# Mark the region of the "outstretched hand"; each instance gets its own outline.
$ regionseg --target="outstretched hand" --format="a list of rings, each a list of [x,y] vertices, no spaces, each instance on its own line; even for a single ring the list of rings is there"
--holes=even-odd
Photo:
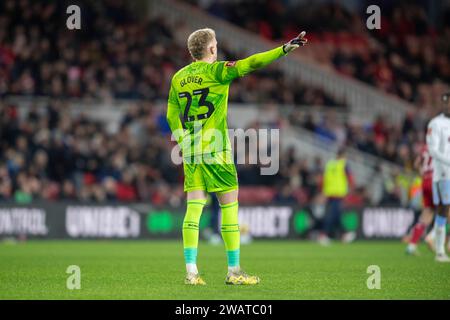
[[[306,33],[306,31],[302,31],[297,37],[291,40],[287,43],[283,45],[283,51],[286,53],[288,53],[296,49],[300,46],[302,46],[306,45],[308,41],[305,37]]]

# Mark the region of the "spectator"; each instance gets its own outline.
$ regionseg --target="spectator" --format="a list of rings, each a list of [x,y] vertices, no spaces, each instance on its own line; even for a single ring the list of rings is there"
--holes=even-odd
[[[328,245],[330,241],[329,239],[334,233],[341,223],[342,205],[343,199],[348,195],[349,190],[353,188],[354,184],[352,175],[346,162],[345,150],[341,149],[337,152],[336,159],[329,160],[325,167],[323,182],[323,193],[327,199],[327,211],[324,219],[324,223],[322,233],[318,239],[320,244],[324,245]],[[342,239],[346,242],[351,242],[356,238],[356,234],[353,232],[347,232]]]

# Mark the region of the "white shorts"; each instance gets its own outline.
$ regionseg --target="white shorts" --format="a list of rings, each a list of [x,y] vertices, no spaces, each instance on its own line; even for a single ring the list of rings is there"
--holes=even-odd
[[[442,181],[434,182],[433,185],[433,201],[434,205],[450,205],[450,180],[440,180]]]

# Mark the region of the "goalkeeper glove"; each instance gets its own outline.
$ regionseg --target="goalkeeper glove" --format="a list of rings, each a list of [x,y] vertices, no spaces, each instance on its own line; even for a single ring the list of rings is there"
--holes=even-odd
[[[283,45],[283,50],[285,53],[289,53],[294,50],[298,48],[299,46],[303,46],[306,45],[308,39],[304,38],[306,31],[302,31],[297,37],[291,40],[287,43]]]

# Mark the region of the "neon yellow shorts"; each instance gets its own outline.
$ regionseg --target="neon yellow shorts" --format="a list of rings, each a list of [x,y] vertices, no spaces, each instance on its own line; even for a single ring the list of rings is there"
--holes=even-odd
[[[203,190],[207,192],[227,192],[238,189],[238,179],[235,165],[232,160],[231,152],[225,151],[216,154],[206,160],[203,155],[192,157],[184,160],[183,164],[185,177],[184,182],[184,191],[187,192],[195,190]]]

